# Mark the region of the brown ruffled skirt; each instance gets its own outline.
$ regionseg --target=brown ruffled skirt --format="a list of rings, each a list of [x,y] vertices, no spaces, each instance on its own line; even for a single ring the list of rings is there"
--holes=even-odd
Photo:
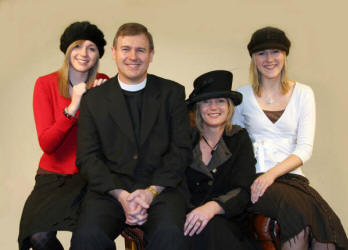
[[[277,220],[280,227],[280,239],[282,244],[292,238],[308,226],[311,230],[311,234],[318,242],[330,242],[335,244],[337,249],[348,249],[348,242],[346,234],[339,218],[317,191],[310,186],[308,179],[302,176],[294,174],[287,174],[278,178],[266,191],[264,195],[260,198],[258,202],[252,205],[249,209],[250,212],[267,216]]]

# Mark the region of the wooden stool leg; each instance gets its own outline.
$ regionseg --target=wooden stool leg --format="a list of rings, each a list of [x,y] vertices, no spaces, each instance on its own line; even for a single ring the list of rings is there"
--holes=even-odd
[[[144,250],[143,233],[143,232],[140,228],[134,227],[125,227],[121,234],[124,237],[125,241],[125,250]]]
[[[253,237],[259,241],[263,249],[264,250],[280,250],[279,227],[276,220],[257,214],[251,214],[253,215],[249,215],[249,230],[252,236]]]
[[[125,250],[137,250],[137,247],[134,241],[130,240],[126,238],[124,239],[125,241]]]
[[[259,215],[254,218],[254,220],[255,230],[258,236],[258,240],[259,240],[264,250],[276,250],[276,248],[269,233],[269,227],[271,220],[270,218],[264,217]]]

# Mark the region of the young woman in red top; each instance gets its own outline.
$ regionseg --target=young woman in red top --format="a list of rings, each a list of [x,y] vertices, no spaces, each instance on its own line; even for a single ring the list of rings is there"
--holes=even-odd
[[[59,71],[38,78],[34,87],[33,106],[35,122],[40,146],[43,151],[36,177],[35,187],[25,203],[20,224],[19,237],[19,250],[27,249],[31,247],[35,250],[54,250],[63,248],[56,236],[57,230],[73,230],[78,213],[79,206],[84,193],[85,181],[77,174],[78,170],[75,164],[76,154],[77,120],[81,98],[88,88],[99,85],[109,78],[105,75],[97,73],[99,60],[103,55],[106,42],[103,34],[96,26],[87,22],[75,22],[66,28],[60,39],[60,49],[65,55],[64,63]]]

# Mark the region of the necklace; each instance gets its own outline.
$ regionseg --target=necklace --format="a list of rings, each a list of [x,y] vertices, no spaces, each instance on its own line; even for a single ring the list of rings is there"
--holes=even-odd
[[[274,103],[274,99],[272,97],[268,97],[267,99],[266,97],[266,103],[269,104],[273,104]]]
[[[205,136],[202,135],[202,137],[205,142],[209,147],[211,150],[211,155],[213,155],[216,150],[217,147],[220,141],[220,140],[216,143],[214,147],[213,147],[210,145],[205,137]]]

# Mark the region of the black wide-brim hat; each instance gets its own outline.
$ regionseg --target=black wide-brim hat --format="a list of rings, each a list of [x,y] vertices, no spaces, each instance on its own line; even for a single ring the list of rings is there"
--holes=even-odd
[[[194,80],[194,89],[185,102],[190,108],[192,105],[200,101],[213,98],[230,98],[235,106],[239,105],[242,101],[242,94],[236,91],[231,90],[232,87],[233,75],[231,72],[224,70],[216,70],[203,74]]]

